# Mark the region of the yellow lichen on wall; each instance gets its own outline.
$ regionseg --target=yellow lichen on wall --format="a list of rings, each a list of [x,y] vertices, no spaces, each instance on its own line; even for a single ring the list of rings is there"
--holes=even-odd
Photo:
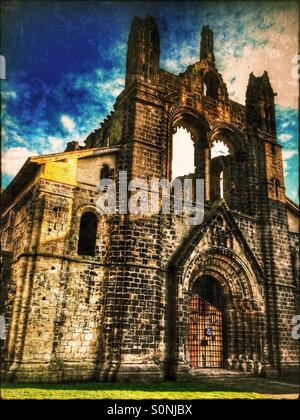
[[[76,176],[77,162],[77,158],[73,158],[71,159],[65,159],[57,161],[49,161],[44,163],[44,169],[43,178],[49,180],[72,185],[76,185]]]

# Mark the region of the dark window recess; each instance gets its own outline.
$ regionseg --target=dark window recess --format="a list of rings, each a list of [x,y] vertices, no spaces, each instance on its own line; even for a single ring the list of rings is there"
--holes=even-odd
[[[292,270],[293,274],[294,286],[297,288],[295,289],[299,288],[300,283],[299,276],[299,256],[296,250],[294,249],[293,248],[291,253],[292,265]]]
[[[149,37],[150,43],[155,43],[156,39],[155,35],[153,31],[150,31],[150,36]]]
[[[204,95],[216,100],[218,99],[218,95],[220,84],[220,82],[218,78],[214,72],[208,72],[204,77]]]
[[[100,177],[101,181],[103,179],[108,179],[110,178],[111,172],[109,166],[106,164],[104,164],[101,169],[100,173]]]
[[[272,155],[274,155],[275,157],[276,153],[275,145],[273,142],[271,148],[272,146]]]
[[[149,68],[149,77],[152,78],[153,74],[153,70],[151,65]]]
[[[82,215],[80,223],[79,239],[78,246],[78,254],[81,255],[94,256],[95,254],[96,237],[97,231],[97,219],[95,214],[91,212],[87,212]]]
[[[280,182],[278,179],[274,178],[273,177],[272,181],[275,191],[276,198],[280,197],[279,196]]]

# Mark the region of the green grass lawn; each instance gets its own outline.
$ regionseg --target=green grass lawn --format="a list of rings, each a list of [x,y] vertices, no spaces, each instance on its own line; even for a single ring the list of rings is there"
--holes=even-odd
[[[4,399],[166,399],[170,400],[183,399],[257,399],[280,398],[281,395],[292,395],[296,398],[296,390],[292,388],[276,385],[272,387],[261,381],[255,380],[251,382],[221,383],[197,383],[199,384],[166,382],[159,384],[127,384],[93,383],[43,384],[2,384],[1,389],[1,398]]]

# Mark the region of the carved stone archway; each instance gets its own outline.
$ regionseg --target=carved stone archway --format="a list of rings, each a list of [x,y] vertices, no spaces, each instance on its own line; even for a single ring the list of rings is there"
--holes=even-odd
[[[202,251],[193,253],[183,266],[175,268],[172,276],[177,283],[177,348],[173,355],[176,359],[177,373],[190,371],[191,365],[188,344],[189,318],[189,307],[192,296],[192,286],[199,278],[212,277],[221,285],[224,297],[224,321],[226,325],[224,341],[224,368],[247,371],[259,373],[263,364],[267,362],[267,351],[265,317],[265,308],[260,285],[252,269],[231,250],[220,247],[215,247]]]

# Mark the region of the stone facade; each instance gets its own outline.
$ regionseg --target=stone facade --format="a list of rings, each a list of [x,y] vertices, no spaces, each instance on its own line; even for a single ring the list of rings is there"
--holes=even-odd
[[[7,338],[4,342],[2,368],[7,379],[23,381],[110,380],[147,380],[184,379],[198,372],[192,369],[189,345],[190,303],[193,285],[201,278],[212,278],[222,287],[224,299],[222,311],[224,324],[222,350],[223,367],[259,374],[284,373],[298,367],[298,345],[291,335],[291,319],[299,311],[298,249],[298,208],[285,196],[281,147],[276,140],[274,94],[266,71],[260,78],[250,74],[245,107],[229,99],[226,86],[215,65],[212,32],[206,25],[202,30],[199,61],[177,76],[159,68],[160,41],[155,21],[148,16],[146,19],[134,18],[128,40],[125,89],[118,97],[111,113],[98,128],[87,137],[85,148],[72,141],[63,153],[30,158],[2,196],[2,231],[3,267],[2,298],[7,325]],[[127,171],[128,181],[137,177],[149,181],[154,177],[172,179],[172,137],[177,128],[182,126],[188,130],[194,143],[195,177],[205,179],[205,216],[202,225],[190,226],[185,215],[142,215],[124,214],[102,215],[97,211],[97,183],[103,174],[118,181],[119,171]],[[211,158],[211,147],[216,140],[222,140],[230,150],[230,155]],[[224,193],[221,199],[219,180],[222,171],[224,178]],[[84,249],[86,241],[92,243],[94,250]]]

